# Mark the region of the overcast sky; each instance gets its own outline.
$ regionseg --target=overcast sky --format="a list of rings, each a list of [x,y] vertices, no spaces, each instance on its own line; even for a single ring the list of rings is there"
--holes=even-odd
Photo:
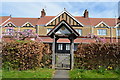
[[[113,17],[118,16],[118,2],[2,2],[1,7],[2,7],[0,11],[0,16],[7,16],[12,15],[14,17],[34,17],[36,18],[40,16],[40,12],[43,7],[46,11],[47,16],[54,16],[58,15],[61,11],[63,11],[64,8],[66,8],[66,10],[74,16],[83,16],[83,13],[85,9],[88,9],[89,13],[89,16],[95,18],[95,17],[100,18],[115,18]]]

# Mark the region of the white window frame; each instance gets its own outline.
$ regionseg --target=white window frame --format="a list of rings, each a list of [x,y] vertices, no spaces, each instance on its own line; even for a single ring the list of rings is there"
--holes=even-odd
[[[53,28],[47,28],[47,33],[49,33],[52,29]]]
[[[81,37],[82,33],[82,29],[75,29],[79,34]]]
[[[97,32],[98,35],[107,35],[107,29],[98,29]]]
[[[66,50],[70,50],[70,44],[66,44]]]
[[[58,44],[58,50],[63,50],[63,44]]]
[[[34,26],[29,22],[24,23],[21,27],[23,27],[27,24],[30,24],[33,28]],[[28,27],[28,26],[27,25],[27,27]]]
[[[14,29],[6,29],[5,32],[15,31],[14,30]],[[8,33],[5,35],[12,35],[12,33]]]
[[[117,36],[120,36],[120,29],[117,29],[117,33],[116,31]]]
[[[6,32],[14,31],[14,29],[6,29]]]

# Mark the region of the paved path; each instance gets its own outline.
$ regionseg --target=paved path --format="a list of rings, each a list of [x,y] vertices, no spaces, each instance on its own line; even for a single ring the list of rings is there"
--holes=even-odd
[[[69,70],[56,70],[54,75],[53,80],[70,80],[68,79],[69,77]]]

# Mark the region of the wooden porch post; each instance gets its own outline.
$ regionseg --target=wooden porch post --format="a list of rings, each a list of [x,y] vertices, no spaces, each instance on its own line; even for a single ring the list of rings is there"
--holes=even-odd
[[[71,69],[73,69],[74,63],[74,39],[70,39],[70,51],[71,57],[70,55],[71,59]]]
[[[52,52],[53,50],[52,57],[52,69],[55,69],[55,47],[56,39],[55,35],[54,35],[52,47]]]

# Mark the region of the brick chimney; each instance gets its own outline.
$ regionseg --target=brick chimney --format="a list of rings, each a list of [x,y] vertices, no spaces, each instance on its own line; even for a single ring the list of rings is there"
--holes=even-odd
[[[84,11],[84,18],[89,18],[89,13],[87,9]]]
[[[41,12],[41,17],[47,16],[46,15],[45,10],[43,8]]]

